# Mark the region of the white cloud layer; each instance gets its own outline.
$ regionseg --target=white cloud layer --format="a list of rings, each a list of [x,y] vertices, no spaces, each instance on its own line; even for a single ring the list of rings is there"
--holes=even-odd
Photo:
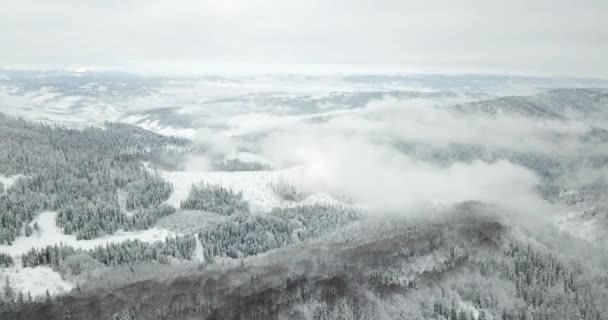
[[[608,9],[608,2],[600,0],[528,1],[494,1],[468,0],[456,2],[433,0],[429,1],[315,0],[306,1],[264,0],[259,1],[235,0],[212,1],[187,0],[176,2],[158,0],[146,1],[77,1],[73,0],[41,1],[3,1],[0,16],[0,41],[5,45],[0,55],[4,67],[106,67],[153,71],[194,72],[279,71],[349,71],[358,70],[454,72],[504,72],[553,74],[608,77],[608,62],[603,58],[608,49],[608,21],[604,17]]]
[[[480,201],[497,205],[514,213],[540,217],[550,213],[550,207],[539,197],[536,188],[541,180],[528,169],[504,160],[489,163],[479,160],[469,163],[458,162],[446,167],[414,159],[397,150],[387,137],[412,141],[418,144],[444,147],[452,143],[476,144],[490,148],[555,153],[558,148],[572,147],[570,151],[579,147],[577,137],[586,131],[585,127],[576,123],[540,122],[507,116],[493,117],[477,115],[459,116],[443,107],[413,102],[385,101],[353,113],[336,117],[328,122],[318,123],[301,122],[273,130],[262,142],[262,154],[278,167],[302,166],[301,174],[291,177],[291,182],[306,191],[345,195],[360,203],[376,209],[409,212],[435,205],[450,205],[466,201]],[[561,144],[553,146],[548,142],[551,136],[558,133],[566,135]]]
[[[479,161],[468,164],[459,163],[445,168],[440,168],[409,158],[393,149],[361,141],[345,140],[338,138],[314,141],[302,136],[289,139],[283,138],[282,142],[270,141],[267,147],[267,156],[274,155],[274,160],[302,164],[304,168],[301,175],[292,179],[300,187],[308,191],[325,192],[347,196],[362,204],[378,209],[399,210],[409,210],[438,204],[443,205],[450,205],[465,201],[472,200],[495,204],[512,211],[546,213],[546,208],[541,200],[535,195],[534,188],[538,182],[538,178],[528,170],[505,161],[486,163]]]

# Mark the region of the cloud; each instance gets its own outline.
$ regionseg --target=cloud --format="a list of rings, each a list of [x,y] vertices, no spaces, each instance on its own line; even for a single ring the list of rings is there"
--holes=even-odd
[[[212,163],[206,155],[200,154],[195,155],[191,155],[185,159],[184,170],[189,171],[197,172],[206,171],[210,170],[212,167]]]
[[[537,119],[511,114],[490,115],[481,113],[461,113],[453,108],[454,100],[428,99],[397,100],[387,99],[378,102],[371,102],[367,107],[353,110],[343,110],[328,115],[326,121],[318,122],[307,122],[305,118],[291,119],[286,122],[279,121],[281,117],[276,116],[272,122],[276,124],[273,129],[286,133],[318,134],[320,140],[324,140],[328,137],[341,136],[348,141],[361,140],[390,145],[396,142],[406,142],[438,149],[443,149],[452,145],[482,146],[489,151],[499,151],[504,150],[527,153],[569,156],[581,152],[588,154],[603,152],[594,141],[583,140],[592,128],[581,120],[559,120]],[[266,121],[258,121],[258,127],[265,127]]]
[[[408,141],[426,144],[436,147],[445,147],[451,144],[475,145],[489,148],[494,150],[499,149],[538,153],[549,153],[565,155],[571,155],[584,147],[592,152],[593,146],[584,145],[580,139],[592,129],[588,125],[580,121],[569,121],[542,119],[536,119],[515,114],[493,115],[478,113],[463,114],[455,111],[450,104],[425,101],[405,101],[385,100],[380,102],[372,102],[360,115],[376,126],[369,133],[374,134],[387,135],[403,141]]]
[[[541,216],[549,211],[543,201],[537,196],[535,189],[539,181],[533,173],[524,168],[505,161],[490,163],[478,161],[471,163],[458,163],[448,167],[439,167],[409,157],[390,146],[375,142],[371,139],[356,135],[329,133],[316,128],[308,130],[285,133],[275,133],[263,142],[263,154],[278,166],[300,166],[300,170],[290,178],[292,183],[306,191],[345,195],[364,205],[381,210],[393,210],[411,214],[419,209],[437,205],[448,206],[465,201],[474,200],[498,205],[503,208],[518,213],[533,213]]]
[[[578,188],[598,186],[608,186],[608,168],[603,167],[601,168],[582,168],[576,171],[570,172],[565,173],[560,179],[560,183],[565,186],[576,189]]]
[[[420,209],[431,206],[448,206],[467,201],[479,201],[496,205],[520,217],[546,217],[553,211],[536,190],[541,183],[540,178],[528,169],[505,160],[491,161],[453,162],[449,165],[432,163],[400,151],[395,146],[395,141],[405,141],[439,150],[457,144],[480,146],[490,150],[503,150],[525,154],[543,154],[549,157],[572,157],[578,154],[592,154],[600,151],[596,143],[583,139],[591,128],[582,121],[542,120],[504,113],[493,115],[457,112],[451,105],[452,101],[409,100],[405,101],[386,100],[370,103],[367,107],[333,115],[321,122],[301,121],[290,121],[288,125],[272,127],[262,139],[260,152],[277,168],[294,167],[300,168],[289,178],[291,183],[308,192],[323,192],[346,196],[375,209],[413,213],[425,211]],[[596,171],[579,175],[582,183],[597,176]]]
[[[233,138],[227,135],[221,134],[207,128],[202,128],[197,130],[192,140],[195,145],[203,147],[203,148],[208,156],[213,157],[224,156],[222,155],[234,153],[237,151],[238,142]]]

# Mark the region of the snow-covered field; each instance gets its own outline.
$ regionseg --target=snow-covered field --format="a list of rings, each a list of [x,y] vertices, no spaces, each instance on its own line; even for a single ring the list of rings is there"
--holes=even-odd
[[[7,268],[0,268],[0,280],[4,281],[7,276],[11,284],[16,290],[22,292],[25,296],[29,292],[32,297],[43,296],[47,289],[51,295],[70,291],[75,285],[61,278],[60,273],[53,271],[49,266],[40,266],[33,268],[22,268],[19,263],[15,266]]]
[[[219,185],[225,188],[231,189],[236,192],[242,191],[244,200],[248,201],[253,212],[267,212],[276,207],[287,207],[299,204],[343,204],[327,194],[312,194],[300,202],[296,202],[286,201],[280,198],[271,188],[272,183],[284,180],[297,174],[297,168],[284,170],[272,171],[173,171],[156,170],[163,179],[173,184],[174,190],[167,203],[178,208],[180,207],[180,202],[187,198],[193,184],[204,183]]]
[[[167,203],[179,208],[181,202],[187,198],[193,185],[201,182],[219,185],[223,187],[231,189],[236,192],[242,191],[244,200],[249,201],[252,211],[268,211],[281,204],[281,199],[270,188],[269,183],[280,176],[280,173],[269,171],[243,171],[235,172],[213,171],[170,171],[158,170],[159,173],[164,179],[173,184],[174,191]]]
[[[14,287],[25,294],[29,292],[34,297],[45,294],[47,289],[51,295],[71,290],[74,284],[62,279],[59,273],[46,266],[40,266],[33,268],[22,268],[20,260],[20,255],[33,248],[42,248],[48,245],[63,244],[83,249],[91,249],[97,246],[115,242],[137,239],[147,242],[162,240],[169,236],[173,237],[174,233],[165,229],[154,228],[143,231],[131,232],[119,231],[112,235],[90,240],[77,240],[75,235],[65,235],[55,224],[56,212],[41,212],[31,225],[37,222],[40,230],[29,237],[21,236],[16,239],[12,245],[0,245],[0,252],[7,253],[14,257],[15,262],[14,266],[7,268],[0,268],[0,280],[4,281],[4,277],[8,277]]]
[[[63,243],[63,244],[83,249],[91,249],[97,246],[109,243],[137,239],[148,242],[163,240],[168,236],[172,236],[173,232],[163,229],[154,228],[143,231],[126,232],[120,231],[115,234],[89,240],[77,240],[75,235],[66,235],[56,226],[55,222],[56,212],[45,211],[39,214],[31,224],[38,223],[40,231],[35,233],[29,237],[21,236],[16,239],[12,245],[0,245],[0,252],[4,252],[14,256],[18,256],[33,248],[42,248],[51,245]]]
[[[194,253],[194,259],[199,262],[204,263],[205,260],[204,255],[204,249],[201,242],[199,238],[199,236],[197,233],[196,240],[196,245]]]

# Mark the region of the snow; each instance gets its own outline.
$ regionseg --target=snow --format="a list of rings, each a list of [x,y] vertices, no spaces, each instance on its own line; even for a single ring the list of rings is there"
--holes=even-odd
[[[65,235],[55,224],[56,212],[47,211],[41,213],[30,223],[31,227],[37,222],[40,230],[29,237],[21,236],[16,239],[12,245],[0,245],[0,252],[11,254],[15,261],[14,266],[6,268],[0,268],[0,276],[7,276],[15,289],[24,293],[30,292],[33,297],[45,294],[46,290],[52,295],[69,291],[75,286],[71,283],[61,278],[60,274],[47,266],[38,266],[34,268],[22,268],[20,260],[20,255],[33,248],[39,248],[62,243],[73,247],[87,250],[102,245],[136,239],[146,242],[152,242],[162,240],[169,236],[175,236],[173,232],[160,228],[154,228],[143,231],[129,232],[119,231],[111,235],[90,240],[77,240],[75,235]],[[202,244],[199,252],[202,254]]]
[[[40,230],[29,237],[21,236],[16,239],[12,245],[0,245],[0,252],[7,253],[14,257],[15,262],[14,266],[6,268],[0,268],[0,276],[8,277],[15,289],[24,293],[30,292],[33,297],[44,295],[47,289],[51,295],[53,295],[71,290],[75,285],[61,278],[60,274],[47,266],[38,266],[34,268],[21,268],[20,255],[33,248],[39,248],[62,243],[76,248],[89,249],[109,243],[138,239],[145,242],[150,242],[162,240],[175,234],[165,229],[157,228],[149,229],[144,231],[130,232],[119,231],[112,235],[90,240],[77,240],[75,235],[65,235],[55,224],[56,212],[47,211],[41,213],[30,223],[31,227],[37,222]],[[200,250],[202,255],[202,244]]]
[[[50,295],[54,295],[70,291],[74,286],[73,284],[61,278],[60,274],[47,266],[40,266],[33,268],[21,268],[19,263],[14,267],[4,268],[0,269],[0,280],[4,281],[5,277],[8,277],[11,284],[18,292],[22,292],[25,296],[29,292],[34,297],[45,295],[47,289]]]
[[[321,204],[330,205],[343,206],[347,204],[325,193],[316,193],[310,195],[300,202],[297,202],[297,204],[302,205],[310,205]],[[358,207],[363,207],[360,205],[355,205]]]
[[[174,191],[167,203],[179,208],[181,202],[187,198],[193,185],[201,182],[219,185],[223,187],[231,189],[236,192],[242,191],[244,200],[248,201],[252,210],[264,212],[280,205],[281,199],[270,189],[269,184],[279,174],[271,171],[240,171],[236,172],[214,171],[166,171],[160,170],[158,171],[162,178],[173,184]]]
[[[63,244],[87,250],[105,244],[137,239],[146,242],[152,242],[162,240],[169,236],[173,236],[175,234],[166,229],[154,228],[142,231],[127,232],[123,231],[119,231],[111,235],[89,240],[77,240],[75,235],[69,235],[63,234],[62,230],[55,225],[56,212],[47,211],[42,213],[29,225],[33,225],[36,221],[38,223],[40,230],[29,237],[21,236],[16,239],[12,245],[0,245],[0,252],[8,253],[12,256],[19,256],[32,248],[42,248],[48,245]]]
[[[196,246],[194,252],[194,256],[195,260],[200,262],[203,263],[204,263],[205,260],[204,255],[204,249],[201,242],[199,238],[199,236],[197,233],[196,238]]]
[[[597,233],[595,224],[597,219],[587,219],[581,216],[585,213],[583,212],[569,212],[560,215],[555,226],[561,231],[569,234],[580,239],[592,242],[595,240],[594,237]]]
[[[192,128],[180,128],[167,125],[163,125],[159,120],[153,120],[147,119],[147,116],[141,116],[131,115],[122,119],[121,122],[132,124],[138,126],[143,129],[151,131],[161,135],[168,136],[178,137],[190,139],[195,138],[196,130]]]
[[[297,168],[291,169],[272,171],[171,171],[157,170],[161,177],[172,184],[174,189],[173,193],[167,203],[179,209],[180,203],[188,197],[193,184],[204,183],[219,185],[225,188],[231,189],[236,192],[243,192],[243,199],[249,203],[251,210],[255,213],[268,212],[277,207],[288,207],[300,204],[344,204],[326,194],[313,194],[300,202],[296,202],[286,201],[280,198],[271,188],[273,182],[284,180],[287,177],[292,176]]]
[[[6,189],[10,188],[19,178],[24,177],[21,175],[15,175],[7,177],[3,176],[0,175],[0,183],[5,186],[3,187]]]

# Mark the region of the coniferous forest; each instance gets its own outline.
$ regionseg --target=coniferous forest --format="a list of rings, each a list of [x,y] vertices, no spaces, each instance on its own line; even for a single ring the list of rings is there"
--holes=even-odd
[[[79,130],[29,122],[0,114],[0,173],[6,176],[22,175],[13,186],[0,195],[0,242],[10,244],[15,238],[23,233],[23,226],[33,220],[35,214],[44,210],[58,211],[57,224],[68,234],[75,234],[80,239],[90,239],[126,228],[146,228],[140,221],[158,218],[158,210],[150,211],[168,198],[172,191],[172,186],[150,173],[141,166],[141,161],[152,161],[168,148],[184,146],[186,141],[174,138],[168,138],[130,126],[109,123],[102,127],[91,127]],[[137,221],[131,221],[120,208],[122,204],[128,211],[136,211],[139,216]],[[120,194],[126,195],[121,200]]]

